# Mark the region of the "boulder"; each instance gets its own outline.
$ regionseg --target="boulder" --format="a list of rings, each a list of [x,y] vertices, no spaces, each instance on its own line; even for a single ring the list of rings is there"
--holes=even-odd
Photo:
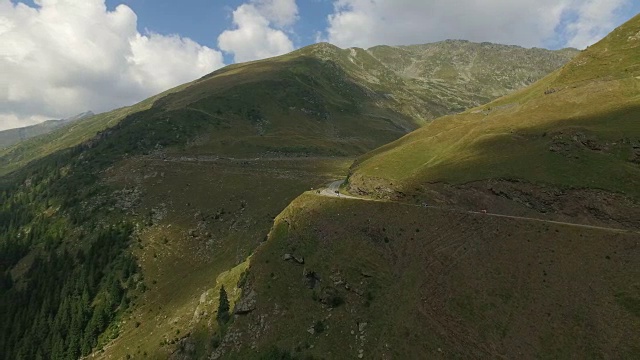
[[[368,324],[366,323],[368,322],[360,322],[358,325],[358,329],[362,334],[366,328]]]
[[[234,313],[238,315],[245,315],[255,310],[256,308],[256,301],[257,293],[252,289],[247,296],[243,296],[241,300],[237,302],[234,308]]]
[[[304,279],[306,286],[310,289],[314,289],[316,286],[319,281],[320,283],[320,278],[318,274],[316,272],[312,271],[306,271],[305,269],[304,275]]]
[[[293,261],[301,265],[304,264],[304,258],[300,256],[300,257],[293,255],[289,253],[285,253],[282,257],[284,261]]]

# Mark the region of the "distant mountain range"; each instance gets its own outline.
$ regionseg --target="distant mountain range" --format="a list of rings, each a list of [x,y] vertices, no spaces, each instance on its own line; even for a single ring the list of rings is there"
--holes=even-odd
[[[0,131],[0,149],[12,146],[20,142],[34,137],[52,132],[54,130],[71,123],[88,118],[94,115],[94,112],[88,111],[66,119],[54,120],[48,120],[34,125],[18,128],[16,128]]]

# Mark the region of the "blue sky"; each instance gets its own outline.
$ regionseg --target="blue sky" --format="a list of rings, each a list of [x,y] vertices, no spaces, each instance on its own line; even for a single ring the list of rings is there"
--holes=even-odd
[[[120,4],[125,4],[134,10],[138,16],[139,31],[149,30],[163,34],[179,34],[190,38],[201,44],[214,48],[217,46],[217,36],[232,25],[232,11],[247,1],[239,0],[183,0],[179,1],[159,0],[106,0],[109,9],[113,9]],[[290,35],[296,47],[308,45],[316,42],[318,32],[324,32],[329,24],[327,17],[334,11],[334,2],[330,0],[297,0],[300,20],[290,29]],[[574,11],[568,11],[563,16],[563,20],[556,30],[556,36],[545,39],[542,43],[537,45],[548,48],[559,48],[567,45],[568,38],[562,33],[566,24],[579,19]],[[614,22],[617,26],[640,12],[640,1],[629,1],[615,11],[616,17]],[[425,42],[438,40],[425,37]],[[226,60],[232,61],[231,57],[225,56]]]
[[[554,49],[565,47],[586,48],[640,11],[640,1],[634,0],[179,0],[0,0],[0,68],[3,72],[0,84],[0,130],[39,122],[48,119],[64,118],[89,110],[100,112],[135,103],[174,86],[191,81],[226,65],[280,55],[319,41],[327,41],[341,47],[369,47],[382,44],[393,45],[421,44],[449,39],[458,39]]]
[[[179,1],[159,0],[106,0],[109,10],[120,4],[125,4],[133,9],[138,15],[138,23],[141,30],[147,28],[165,34],[177,33],[191,38],[204,45],[216,47],[216,36],[230,26],[232,21],[231,17],[232,11],[245,2],[241,0],[183,0]],[[300,44],[308,44],[315,41],[315,32],[324,29],[327,24],[327,17],[333,8],[333,3],[329,0],[307,0],[298,2],[300,17],[304,20],[296,23],[294,29],[296,33],[300,34]]]
[[[107,7],[112,10],[119,4],[125,4],[134,10],[138,16],[139,31],[151,30],[165,35],[178,34],[188,37],[203,45],[213,48],[217,47],[217,36],[232,25],[232,11],[247,1],[239,0],[183,0],[179,1],[159,0],[106,0]],[[327,16],[333,11],[333,2],[329,0],[306,0],[297,2],[299,10],[300,21],[296,22],[291,29],[290,35],[296,47],[312,44],[316,42],[316,33],[326,28],[327,24]],[[233,60],[231,55],[225,53],[225,62],[230,64]]]

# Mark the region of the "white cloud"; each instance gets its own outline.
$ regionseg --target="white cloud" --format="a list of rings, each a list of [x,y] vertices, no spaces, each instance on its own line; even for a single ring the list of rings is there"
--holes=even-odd
[[[23,127],[37,124],[46,120],[49,118],[38,116],[34,116],[26,118],[19,118],[14,114],[0,114],[0,130],[15,128],[19,127]]]
[[[218,38],[218,45],[221,50],[233,54],[235,62],[244,62],[283,54],[292,51],[294,47],[293,43],[285,31],[277,28],[292,25],[298,18],[298,10],[294,0],[255,0],[249,3],[242,4],[233,13],[233,21],[235,29],[224,31]]]
[[[267,19],[272,22],[277,26],[282,27],[290,26],[298,20],[298,8],[295,0],[253,0],[253,3],[261,14]]]
[[[13,3],[9,0],[0,0],[0,130],[21,125],[28,125],[39,120],[68,117],[87,110],[99,112],[134,103],[169,88],[194,79],[223,66],[223,58],[220,52],[198,44],[187,38],[154,34],[140,34],[137,30],[137,16],[128,6],[120,5],[113,11],[108,11],[103,0],[36,0],[37,7],[31,7],[22,3]]]
[[[334,11],[328,18],[329,26],[319,40],[325,40],[343,47],[368,47],[381,44],[394,45],[431,42],[449,38],[533,46],[543,46],[550,44],[583,48],[607,34],[615,26],[618,10],[632,0],[455,0],[431,0],[427,1],[411,0],[335,0]]]
[[[617,11],[629,3],[627,0],[586,0],[580,2],[580,6],[576,6],[572,9],[574,16],[579,20],[569,23],[566,27],[565,32],[565,36],[567,40],[567,45],[572,47],[583,48],[596,42],[617,26]]]

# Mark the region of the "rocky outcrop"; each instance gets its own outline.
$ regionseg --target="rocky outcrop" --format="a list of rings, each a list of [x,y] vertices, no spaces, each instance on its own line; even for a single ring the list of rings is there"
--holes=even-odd
[[[303,271],[305,285],[310,289],[314,289],[319,282],[320,282],[320,278],[318,274],[314,271],[306,271],[306,268],[304,272]]]
[[[285,261],[291,261],[298,264],[302,265],[306,262],[304,262],[304,257],[300,256],[297,256],[287,253],[283,255],[282,259]]]
[[[238,315],[245,315],[255,310],[256,308],[256,302],[257,293],[253,289],[239,301],[235,304],[234,313]]]

